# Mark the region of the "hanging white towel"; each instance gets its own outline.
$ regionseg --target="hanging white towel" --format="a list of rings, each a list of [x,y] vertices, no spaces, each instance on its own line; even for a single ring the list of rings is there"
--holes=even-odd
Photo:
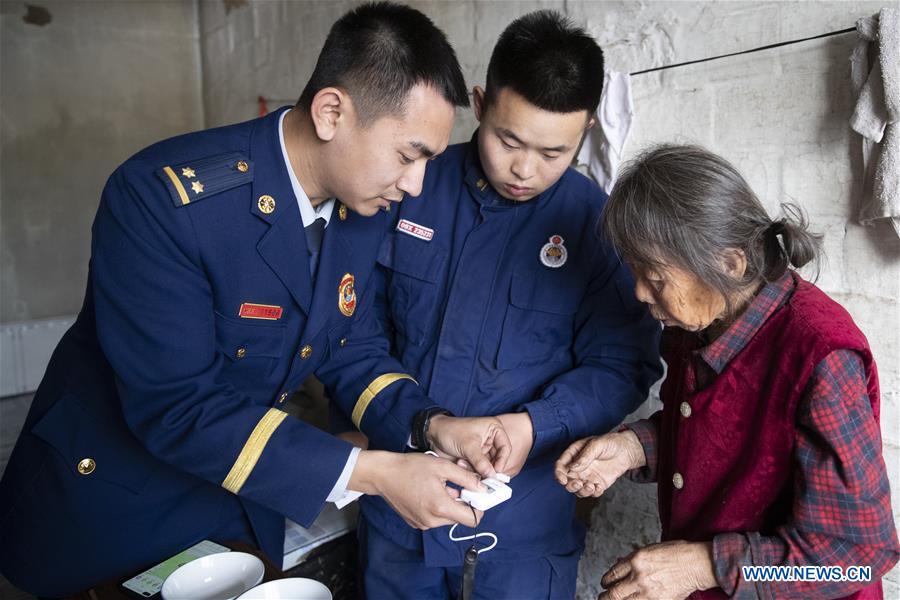
[[[618,168],[622,160],[624,147],[631,129],[634,113],[629,74],[606,70],[604,74],[604,83],[600,101],[596,114],[596,123],[588,132],[577,158],[577,163],[587,165],[590,174],[608,194],[612,189]]]
[[[878,15],[857,21],[858,42],[851,56],[851,80],[858,101],[850,121],[852,128],[863,137],[862,146],[865,175],[862,205],[859,216],[860,223],[873,226],[876,219],[890,219],[896,233],[900,236],[900,119],[900,9],[883,8]]]

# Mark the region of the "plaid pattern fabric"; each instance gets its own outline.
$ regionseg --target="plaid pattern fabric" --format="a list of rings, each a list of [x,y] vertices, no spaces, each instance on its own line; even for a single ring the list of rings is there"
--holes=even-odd
[[[808,391],[799,404],[796,432],[793,514],[791,520],[772,532],[740,532],[720,534],[713,539],[714,568],[718,583],[727,594],[736,598],[835,597],[847,596],[862,586],[857,582],[745,582],[741,575],[740,567],[749,565],[871,566],[873,582],[889,570],[900,559],[900,549],[891,511],[889,485],[881,450],[881,436],[867,396],[865,369],[858,353],[840,349],[828,355],[816,368]],[[742,350],[774,311],[788,300],[793,290],[793,279],[788,274],[764,287],[747,309],[719,338],[694,353],[700,389],[712,381]],[[650,418],[627,425],[637,435],[645,450],[647,465],[628,474],[634,481],[656,481],[659,412]]]
[[[788,300],[794,289],[794,282],[790,272],[786,273],[776,281],[768,284],[754,297],[749,306],[724,333],[711,343],[695,352],[697,366],[706,366],[717,375],[740,353],[771,315]],[[704,369],[698,369],[698,387],[706,387],[700,376]]]
[[[635,433],[643,448],[646,460],[644,467],[629,471],[625,474],[629,479],[638,483],[649,483],[657,481],[658,456],[657,450],[658,444],[659,419],[661,410],[648,418],[620,426],[617,431],[629,429]]]

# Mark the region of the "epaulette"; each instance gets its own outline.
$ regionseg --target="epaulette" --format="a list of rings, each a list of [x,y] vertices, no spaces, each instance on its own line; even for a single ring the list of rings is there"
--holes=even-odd
[[[253,163],[240,153],[229,153],[200,159],[159,169],[156,173],[166,186],[176,207],[180,207],[218,193],[252,182],[253,178]]]

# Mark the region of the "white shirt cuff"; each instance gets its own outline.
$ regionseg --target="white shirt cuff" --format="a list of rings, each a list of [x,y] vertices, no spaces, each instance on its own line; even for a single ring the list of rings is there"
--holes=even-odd
[[[362,493],[346,489],[358,459],[360,448],[354,447],[351,452],[345,465],[337,481],[326,499],[326,502],[331,502],[336,504],[339,509],[345,506],[360,497]]]

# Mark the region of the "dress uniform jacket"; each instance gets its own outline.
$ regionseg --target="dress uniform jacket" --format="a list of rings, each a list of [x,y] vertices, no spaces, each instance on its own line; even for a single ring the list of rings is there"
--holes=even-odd
[[[393,333],[393,352],[431,400],[457,415],[477,416],[529,411],[535,434],[533,450],[523,471],[511,481],[512,499],[486,512],[479,530],[493,532],[500,538],[497,547],[480,557],[482,561],[516,561],[540,556],[577,554],[582,544],[582,533],[573,520],[574,497],[553,479],[553,463],[563,448],[575,439],[607,431],[645,400],[650,385],[661,375],[658,351],[659,328],[633,296],[633,279],[612,251],[599,240],[595,229],[606,195],[585,177],[570,168],[556,184],[529,202],[508,202],[494,191],[481,170],[475,141],[450,147],[427,168],[422,195],[402,203],[377,257],[385,279],[378,311]],[[458,567],[470,542],[450,542],[447,527],[421,532],[408,527],[381,498],[366,498],[362,505],[365,519],[389,538],[409,548],[423,548],[427,565]],[[350,365],[364,352],[362,343],[341,349],[343,363]],[[347,367],[345,374],[364,380],[373,378],[361,367]],[[352,421],[366,433],[374,429],[367,414]],[[455,536],[472,533],[460,526]]]
[[[243,518],[250,523],[257,542],[277,564],[282,556],[284,515],[306,526],[314,520],[347,463],[352,446],[284,413],[279,407],[310,373],[333,371],[334,351],[353,331],[366,331],[369,281],[384,228],[384,214],[366,219],[339,206],[324,234],[315,287],[311,284],[303,224],[280,149],[277,111],[261,119],[166,140],[141,151],[118,168],[107,182],[93,227],[92,254],[85,302],[78,318],[54,352],[0,486],[0,569],[14,584],[39,595],[63,595],[155,563]],[[416,386],[398,373],[399,363],[387,356],[387,344],[375,344],[364,365],[395,387],[392,402],[408,402],[410,415],[423,407]],[[383,424],[371,417],[370,423],[405,440],[410,422]],[[353,389],[346,411],[351,411],[365,387]],[[331,381],[337,399],[349,384]]]

